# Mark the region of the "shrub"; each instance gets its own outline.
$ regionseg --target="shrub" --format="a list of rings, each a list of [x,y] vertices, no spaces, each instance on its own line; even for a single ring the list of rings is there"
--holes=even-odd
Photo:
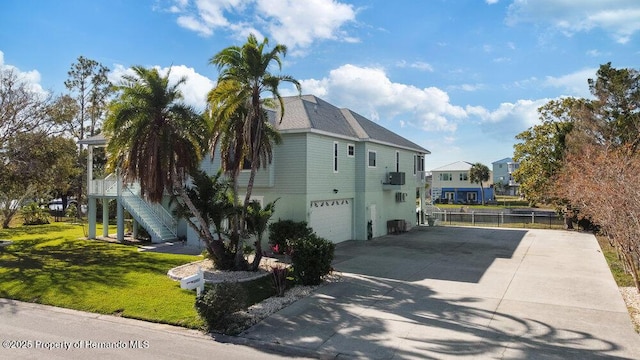
[[[49,216],[48,212],[44,209],[40,208],[37,203],[33,202],[28,205],[24,206],[21,210],[21,214],[24,220],[24,225],[36,225],[49,224]]]
[[[288,252],[291,246],[291,243],[297,239],[307,237],[313,234],[313,230],[307,226],[307,222],[295,222],[291,220],[280,220],[269,225],[269,242],[275,253],[282,254]]]
[[[65,211],[65,216],[69,218],[75,217],[78,215],[77,206],[73,203],[72,203],[68,205],[66,210]]]
[[[244,288],[238,283],[223,282],[206,289],[201,295],[196,298],[195,306],[198,313],[205,322],[207,332],[216,331],[226,333],[232,328],[235,322],[234,313],[246,307],[246,294]]]
[[[271,269],[272,281],[277,297],[283,297],[287,288],[287,284],[289,269],[283,266],[272,266]]]
[[[322,277],[328,274],[331,270],[331,263],[333,260],[335,248],[335,244],[314,234],[293,241],[291,257],[295,280],[303,285],[316,285],[321,283]]]

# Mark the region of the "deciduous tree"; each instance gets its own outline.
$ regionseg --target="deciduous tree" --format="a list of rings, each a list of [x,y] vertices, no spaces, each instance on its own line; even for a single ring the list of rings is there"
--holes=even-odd
[[[71,181],[79,172],[75,160],[76,146],[73,140],[59,136],[51,136],[43,132],[17,134],[8,140],[0,155],[0,202],[2,206],[2,226],[6,228],[22,205],[28,200],[47,198],[55,189],[59,191],[70,185]]]
[[[42,131],[48,131],[50,125],[45,114],[51,100],[51,96],[47,93],[43,93],[35,90],[29,82],[22,78],[12,70],[5,68],[0,68],[0,146],[3,146],[9,138],[18,134]]]
[[[567,147],[566,138],[573,128],[576,115],[583,107],[585,99],[566,98],[559,100],[553,100],[538,109],[541,123],[532,127],[517,135],[516,139],[520,141],[514,145],[514,160],[520,163],[519,168],[514,172],[513,177],[520,185],[520,191],[532,206],[550,200],[554,185],[554,180],[563,163],[564,157]]]
[[[640,77],[638,71],[631,69],[614,69],[610,63],[601,66],[595,79],[589,79],[589,88],[596,99],[583,101],[583,105],[574,114],[574,128],[567,137],[567,148],[566,157],[556,183],[556,195],[566,200],[579,210],[579,215],[597,224],[618,252],[625,265],[625,269],[632,275],[637,288],[640,293],[640,192],[637,185],[640,181],[640,154],[637,149],[640,144]]]

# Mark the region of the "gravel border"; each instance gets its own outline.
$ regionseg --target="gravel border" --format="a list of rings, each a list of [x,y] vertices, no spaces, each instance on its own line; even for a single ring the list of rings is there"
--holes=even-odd
[[[640,333],[640,294],[635,287],[619,287],[620,291],[628,309],[631,319],[636,331]]]
[[[166,274],[172,279],[178,281],[186,277],[196,274],[199,268],[203,271],[205,282],[210,284],[224,282],[241,282],[250,281],[270,275],[269,269],[273,266],[289,266],[276,258],[263,257],[260,267],[257,271],[221,271],[215,269],[212,260],[208,259],[193,262],[170,269]]]
[[[196,274],[198,269],[202,269],[204,276],[205,283],[238,282],[242,282],[254,280],[269,275],[269,272],[263,268],[258,269],[258,271],[225,271],[215,270],[213,267],[213,262],[207,259],[186,264],[170,269],[167,274],[172,279],[178,281],[186,277]]]
[[[245,310],[240,311],[236,313],[240,321],[238,332],[242,332],[269,316],[275,313],[298,300],[309,296],[317,289],[329,283],[338,282],[342,280],[341,273],[333,272],[324,277],[322,284],[314,286],[306,286],[298,285],[288,289],[283,297],[273,296],[251,306]],[[213,262],[208,259],[185,264],[169,270],[167,274],[171,279],[178,281],[185,277],[195,274],[200,267],[203,271],[206,283],[235,282],[243,282],[270,275],[269,269],[273,266],[287,266],[289,265],[275,258],[264,257],[261,262],[258,273],[249,271],[221,271],[213,269]]]

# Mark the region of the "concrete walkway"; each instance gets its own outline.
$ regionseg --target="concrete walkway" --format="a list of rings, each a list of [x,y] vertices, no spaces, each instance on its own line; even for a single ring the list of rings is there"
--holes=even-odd
[[[342,281],[324,286],[312,296],[297,302],[266,319],[242,334],[248,343],[276,344],[313,351],[325,358],[410,359],[476,358],[495,359],[587,359],[591,358],[640,359],[640,336],[634,332],[624,303],[594,236],[583,233],[566,231],[439,227],[418,228],[406,234],[386,236],[372,241],[340,244],[336,251],[335,269],[343,273]]]

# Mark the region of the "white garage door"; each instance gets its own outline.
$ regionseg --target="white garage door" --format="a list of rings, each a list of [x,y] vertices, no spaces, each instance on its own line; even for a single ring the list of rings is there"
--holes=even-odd
[[[330,200],[312,201],[310,205],[310,218],[309,225],[317,235],[336,243],[352,239],[353,218],[352,211],[353,207],[352,199],[339,199],[337,200]]]

